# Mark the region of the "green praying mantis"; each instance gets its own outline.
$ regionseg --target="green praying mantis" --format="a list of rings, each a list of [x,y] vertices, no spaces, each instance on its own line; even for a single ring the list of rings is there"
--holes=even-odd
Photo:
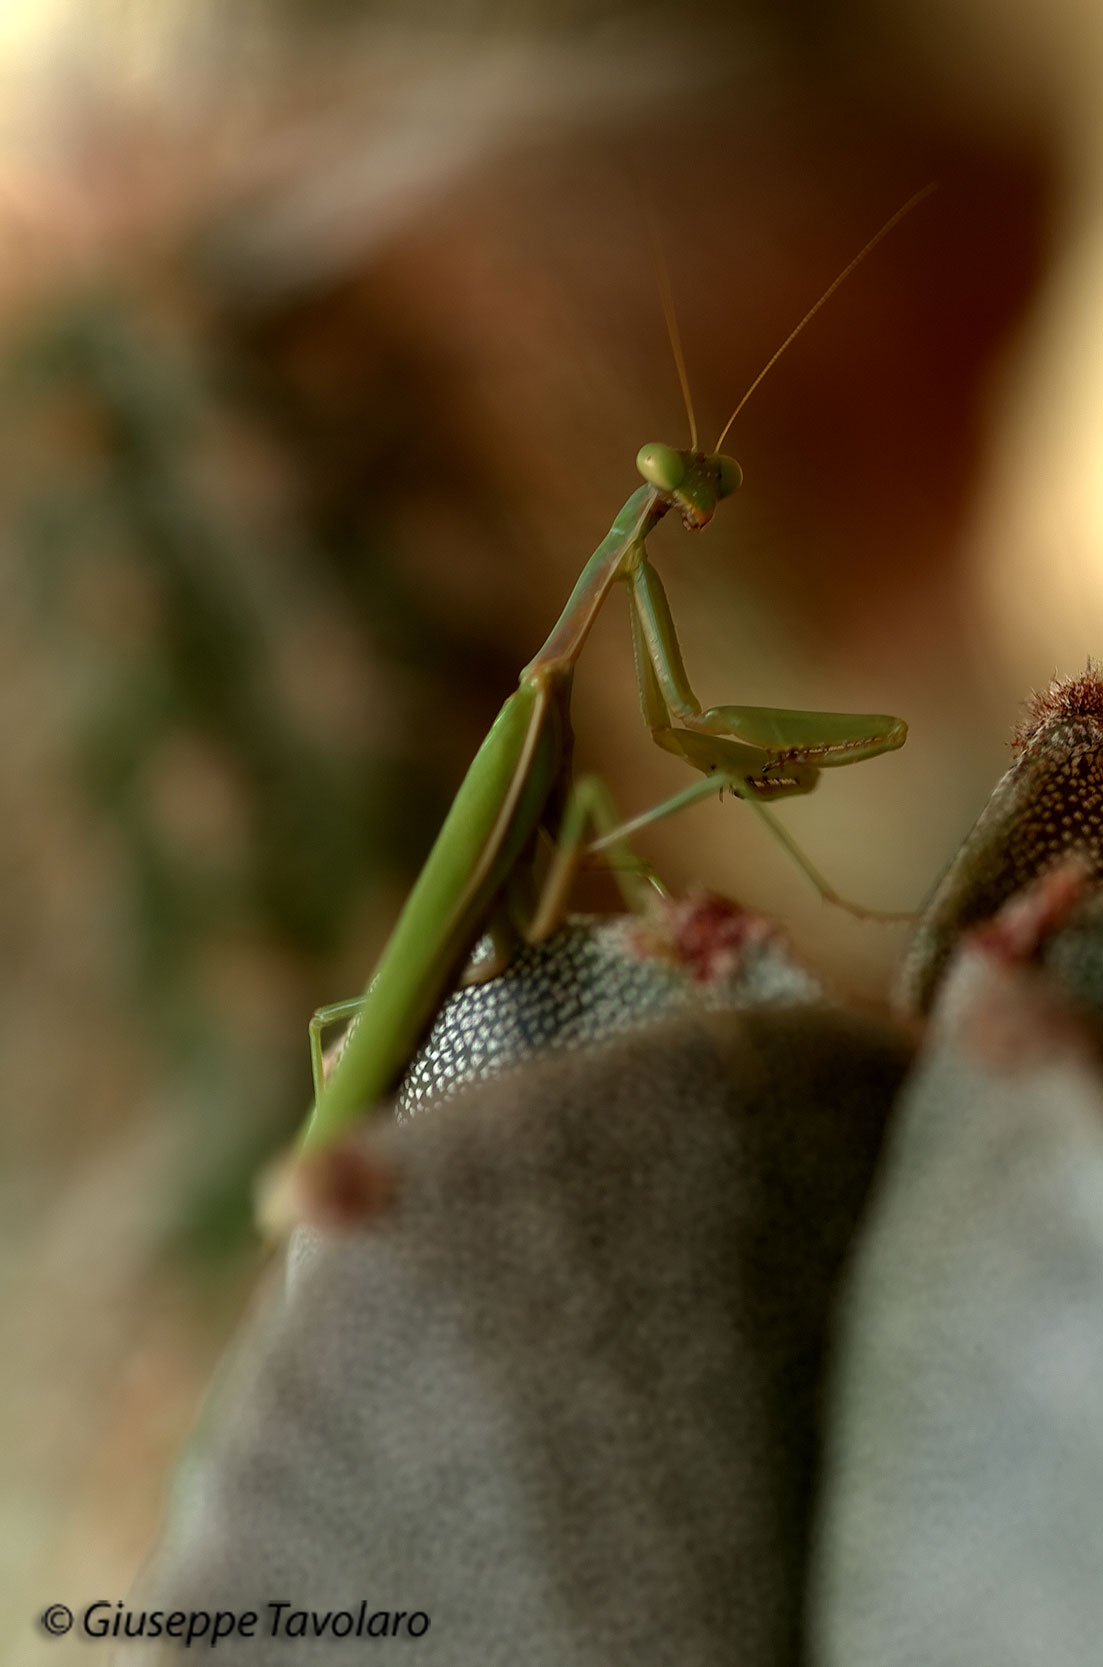
[[[841,899],[765,807],[773,800],[812,792],[823,769],[851,765],[902,746],[908,726],[896,717],[733,705],[702,708],[689,684],[663,584],[647,553],[647,538],[671,510],[689,531],[699,531],[742,482],[740,465],[720,449],[744,405],[781,355],[851,272],[932,187],[928,186],[903,205],[851,261],[790,333],[744,394],[711,452],[700,452],[682,351],[664,272],[659,269],[663,302],[691,432],[686,450],[655,443],[642,447],[635,462],[644,482],[631,494],[585,566],[552,632],[521,673],[470,767],[363,996],[319,1010],[310,1026],[316,1101],[300,1141],[305,1153],[330,1143],[393,1087],[443,998],[456,982],[478,938],[505,914],[516,920],[521,894],[531,897],[531,856],[539,830],[546,829],[559,844],[540,902],[521,930],[527,941],[538,942],[556,926],[572,861],[604,851],[624,852],[624,841],[641,827],[713,793],[727,791],[755,808],[825,898],[867,918],[877,914]],[[595,782],[570,783],[572,740],[570,702],[574,669],[599,610],[616,583],[627,586],[641,707],[654,741],[701,772],[703,779],[619,828]],[[352,1018],[340,1055],[328,1075],[323,1069],[321,1029],[340,1018]]]

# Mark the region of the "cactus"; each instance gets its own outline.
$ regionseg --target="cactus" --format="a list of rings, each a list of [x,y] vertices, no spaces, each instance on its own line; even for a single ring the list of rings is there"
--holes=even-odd
[[[313,1661],[313,1626],[354,1629],[345,1643],[327,1637],[327,1660],[345,1660],[417,1617],[419,1659],[446,1664],[741,1663],[741,1667],[955,1667],[1095,1661],[1103,1628],[1103,1326],[1103,1085],[1096,1043],[1102,940],[1089,794],[1096,760],[1091,713],[1060,708],[1069,686],[1049,703],[918,928],[903,981],[911,1017],[874,1022],[831,1002],[792,961],[775,929],[740,911],[699,904],[635,949],[577,927],[553,940],[508,988],[474,987],[446,1005],[406,1088],[405,1121],[356,1140],[343,1156],[356,1187],[322,1186],[318,1210],[354,1198],[344,1227],[306,1230],[221,1380],[132,1610],[257,1612],[255,1634],[219,1640],[237,1661],[284,1661]],[[1075,835],[1045,840],[1042,796],[1058,780]],[[531,1017],[559,1001],[558,1051],[533,1059]],[[595,966],[612,1040],[587,1032],[588,973]],[[128,1646],[127,1663],[161,1661],[160,1645]]]

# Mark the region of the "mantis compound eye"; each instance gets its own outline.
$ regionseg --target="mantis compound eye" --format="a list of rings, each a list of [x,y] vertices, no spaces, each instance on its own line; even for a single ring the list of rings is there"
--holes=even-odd
[[[720,453],[715,459],[718,466],[718,483],[717,490],[719,498],[723,498],[731,494],[740,487],[743,477],[743,472],[738,462],[734,459]]]
[[[641,448],[636,459],[637,467],[644,480],[659,491],[665,493],[673,493],[681,484],[685,475],[685,464],[682,454],[673,448],[661,443],[650,443]]]

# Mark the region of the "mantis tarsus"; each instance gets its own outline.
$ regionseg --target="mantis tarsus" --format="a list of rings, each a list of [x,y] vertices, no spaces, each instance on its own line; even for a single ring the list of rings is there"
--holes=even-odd
[[[702,709],[689,685],[663,585],[647,554],[646,538],[668,511],[676,510],[688,531],[701,530],[743,479],[739,464],[719,450],[736,416],[775,362],[838,286],[931,187],[906,202],[862,249],[790,333],[743,396],[710,453],[700,452],[680,344],[664,287],[672,344],[690,422],[691,442],[685,451],[658,443],[642,447],[636,463],[644,482],[629,497],[585,567],[548,639],[522,672],[469,769],[363,997],[319,1011],[311,1025],[316,1104],[301,1141],[306,1150],[330,1141],[390,1090],[481,933],[527,869],[526,858],[541,826],[579,848],[585,827],[599,824],[592,788],[581,782],[573,798],[568,783],[572,740],[569,708],[574,667],[603,601],[616,581],[627,584],[642,712],[655,741],[702,772],[704,779],[633,821],[585,845],[587,854],[607,849],[649,821],[724,789],[754,805],[824,897],[864,916],[873,914],[841,900],[765,808],[770,800],[811,792],[822,769],[866,760],[904,744],[906,723],[890,716],[826,713],[731,705]],[[323,1024],[355,1015],[356,1019],[333,1071],[323,1080],[320,1034]],[[542,906],[525,934],[536,942],[556,924],[554,910]]]

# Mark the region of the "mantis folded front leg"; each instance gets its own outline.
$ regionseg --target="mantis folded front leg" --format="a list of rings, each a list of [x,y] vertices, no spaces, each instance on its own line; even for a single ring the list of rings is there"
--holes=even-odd
[[[907,726],[897,718],[723,705],[703,710],[689,686],[662,584],[647,555],[646,538],[672,509],[688,531],[700,531],[743,479],[739,464],[719,450],[733,419],[775,361],[855,266],[910,208],[918,196],[890,219],[806,314],[748,389],[711,453],[699,450],[676,325],[668,319],[691,427],[688,450],[655,443],[641,449],[636,462],[645,484],[633,491],[583,570],[552,633],[524,670],[475,757],[360,1003],[324,1010],[323,1017],[359,1010],[339,1058],[323,1084],[318,1019],[312,1027],[317,1101],[301,1141],[306,1150],[333,1139],[392,1088],[446,993],[456,981],[472,948],[531,854],[541,828],[557,836],[569,797],[572,738],[569,708],[574,667],[605,598],[618,580],[629,587],[640,696],[646,721],[656,742],[702,772],[705,780],[637,820],[590,843],[589,851],[604,850],[642,824],[725,787],[767,816],[765,801],[812,791],[822,769],[860,761],[903,745]],[[842,902],[783,831],[774,830],[824,896]],[[546,910],[537,931],[548,929]]]
[[[632,616],[634,654],[644,718],[656,743],[688,761],[707,778],[616,830],[622,840],[654,821],[719,789],[747,801],[805,873],[823,898],[861,918],[892,920],[912,917],[871,909],[845,900],[827,881],[766,808],[769,800],[812,792],[822,769],[862,761],[903,745],[908,730],[904,721],[884,715],[827,713],[768,707],[727,705],[703,711],[689,686],[662,581],[644,554],[630,576],[634,606]],[[607,836],[591,843],[590,852],[601,852],[611,842]]]

